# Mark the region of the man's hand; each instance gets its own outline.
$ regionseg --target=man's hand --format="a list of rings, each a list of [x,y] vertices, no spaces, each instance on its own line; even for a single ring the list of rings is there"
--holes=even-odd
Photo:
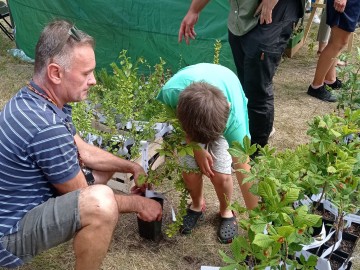
[[[196,35],[196,33],[194,29],[194,27],[197,22],[201,11],[207,4],[210,0],[192,0],[192,2],[189,9],[180,26],[179,32],[178,35],[178,42],[181,42],[184,35],[186,43],[186,44],[190,45],[190,39],[188,38],[195,39]]]
[[[146,172],[144,171],[143,167],[136,163],[133,163],[132,172],[132,174],[134,178],[135,186],[131,188],[131,193],[136,194],[144,194],[145,191],[149,184],[145,183],[140,184],[139,185],[138,180],[141,175],[146,176]]]
[[[182,40],[183,36],[184,36],[186,44],[189,45],[190,43],[190,39],[188,38],[195,39],[196,35],[196,33],[194,29],[194,27],[197,22],[199,17],[199,13],[193,13],[193,12],[189,10],[189,11],[186,15],[181,23],[178,35],[178,42],[182,42]]]
[[[339,12],[342,13],[344,12],[347,2],[347,0],[335,0],[334,3],[334,9]]]
[[[202,173],[206,175],[206,176],[210,178],[214,176],[214,173],[212,169],[213,165],[213,161],[212,157],[209,152],[204,149],[200,149],[198,150],[194,150],[194,156],[197,163]]]
[[[139,196],[136,196],[139,201],[139,209],[137,212],[138,217],[143,220],[148,222],[158,220],[156,221],[160,221],[162,217],[162,208],[160,203],[155,200]]]
[[[272,11],[275,6],[278,2],[278,0],[262,0],[255,12],[254,16],[256,16],[260,15],[260,24],[268,24],[272,23]]]

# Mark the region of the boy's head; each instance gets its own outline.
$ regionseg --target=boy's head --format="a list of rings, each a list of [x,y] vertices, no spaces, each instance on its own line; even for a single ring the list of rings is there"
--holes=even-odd
[[[216,87],[205,82],[195,82],[184,89],[180,94],[177,109],[177,116],[183,128],[187,135],[192,141],[206,144],[216,140],[223,134],[226,125],[230,110],[228,101],[222,92]]]

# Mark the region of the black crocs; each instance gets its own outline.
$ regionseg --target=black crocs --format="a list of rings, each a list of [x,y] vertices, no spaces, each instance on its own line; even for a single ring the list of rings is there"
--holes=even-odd
[[[238,226],[235,215],[234,217],[227,218],[221,217],[220,224],[218,231],[218,238],[220,242],[224,244],[231,243],[234,238],[238,235]]]
[[[183,224],[180,228],[180,233],[183,234],[190,234],[196,225],[198,221],[199,220],[203,220],[204,218],[204,212],[202,211],[198,212],[198,211],[191,210],[190,208],[187,209],[187,213],[183,218]]]

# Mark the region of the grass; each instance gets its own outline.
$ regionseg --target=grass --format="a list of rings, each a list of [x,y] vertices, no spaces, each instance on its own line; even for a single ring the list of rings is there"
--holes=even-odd
[[[101,269],[105,270],[128,269],[146,269],[167,270],[180,269],[187,270],[200,269],[201,265],[221,266],[223,264],[218,253],[219,249],[227,251],[229,246],[218,243],[216,235],[218,220],[218,202],[210,181],[205,181],[205,193],[207,205],[206,220],[188,237],[178,235],[170,239],[165,237],[158,242],[148,241],[140,238],[138,234],[136,216],[132,214],[125,214],[120,217],[111,246]],[[306,133],[308,121],[317,115],[333,112],[336,104],[322,102],[310,97],[306,93],[307,88],[312,80],[316,66],[316,46],[308,50],[309,45],[314,45],[310,37],[306,45],[291,59],[285,58],[278,69],[274,79],[275,87],[275,121],[276,135],[271,139],[270,144],[280,150],[287,148],[293,148],[308,141]],[[22,62],[8,55],[7,50],[16,46],[0,33],[0,68],[1,72],[0,89],[0,110],[4,105],[6,101],[31,78],[33,65]],[[73,269],[74,259],[71,241],[41,254],[17,270],[48,270],[52,269],[63,270]],[[164,205],[164,227],[171,222],[171,205],[177,206],[177,194],[170,192]],[[239,188],[234,178],[234,200],[242,201]],[[354,46],[360,46],[359,35],[355,35]],[[95,244],[99,236],[94,235]],[[167,187],[161,187],[160,190],[167,190]]]
[[[9,55],[8,50],[15,47],[15,43],[10,41],[1,31],[0,38],[0,69],[1,73],[0,88],[0,110],[5,104],[5,103],[10,97],[30,80],[32,75],[33,65],[28,63],[25,63],[16,58]]]

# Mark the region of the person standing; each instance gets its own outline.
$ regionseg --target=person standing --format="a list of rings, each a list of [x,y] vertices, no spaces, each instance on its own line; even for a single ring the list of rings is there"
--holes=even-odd
[[[136,181],[138,176],[145,173],[140,165],[117,157],[108,152],[87,143],[81,139],[72,123],[70,102],[80,102],[86,99],[90,87],[96,84],[94,74],[95,64],[94,41],[92,37],[77,29],[68,21],[60,20],[49,23],[42,32],[36,47],[33,79],[13,96],[0,113],[0,267],[17,267],[28,261],[41,252],[56,246],[73,238],[73,246],[76,259],[75,270],[91,270],[100,269],[101,264],[106,255],[120,214],[134,212],[143,220],[148,221],[160,220],[162,215],[161,205],[154,200],[135,195],[127,196],[115,194],[109,186],[105,185],[114,172],[132,173]]]
[[[338,59],[337,58],[348,43],[350,34],[355,31],[356,25],[360,15],[360,0],[327,0],[326,5],[326,24],[330,26],[331,30],[330,38],[327,45],[321,53],[317,62],[317,65],[313,80],[308,89],[307,94],[323,101],[332,102],[337,102],[337,98],[326,89],[326,85],[333,89],[337,89],[341,87],[341,82],[336,77],[336,67]]]
[[[265,0],[261,1],[245,0],[230,0],[230,12],[228,18],[228,37],[237,71],[238,77],[243,87],[245,94],[248,99],[248,107],[251,141],[263,147],[268,143],[269,136],[273,128],[274,114],[274,105],[273,78],[293,29],[293,26],[304,13],[305,0]],[[184,37],[187,44],[189,44],[191,39],[195,39],[196,35],[194,27],[198,20],[200,13],[210,0],[192,0],[189,10],[183,19],[180,26],[178,37],[180,43]]]

